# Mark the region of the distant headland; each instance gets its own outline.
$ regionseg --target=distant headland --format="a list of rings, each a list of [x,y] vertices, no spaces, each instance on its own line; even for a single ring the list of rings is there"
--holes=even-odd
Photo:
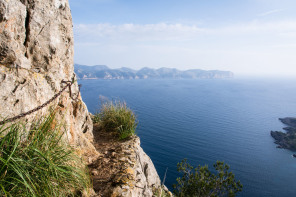
[[[278,144],[277,148],[282,148],[292,150],[296,150],[296,118],[288,117],[286,118],[279,118],[280,121],[284,124],[288,126],[289,127],[282,128],[287,132],[275,131],[271,131],[271,136],[275,139],[275,143]]]
[[[131,68],[124,67],[117,69],[111,69],[104,65],[87,66],[85,65],[74,64],[74,70],[76,74],[78,79],[212,79],[233,78],[234,74],[230,71],[210,70],[192,69],[184,71],[179,70],[174,68],[164,68],[154,69],[146,67],[139,70],[129,69]]]

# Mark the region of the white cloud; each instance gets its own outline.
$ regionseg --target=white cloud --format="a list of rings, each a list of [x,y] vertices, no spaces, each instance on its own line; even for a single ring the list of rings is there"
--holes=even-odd
[[[195,25],[171,24],[164,23],[152,24],[147,24],[143,25],[139,24],[123,24],[119,25],[103,24],[80,24],[74,25],[75,38],[83,42],[103,40],[128,41],[167,41],[192,40],[207,35],[235,35],[240,36],[242,35],[267,34],[296,36],[296,20],[294,21],[286,21],[266,22],[254,21],[247,23],[227,26],[216,28],[208,28],[198,27]]]
[[[105,24],[78,24],[74,25],[75,43],[75,62],[85,64],[105,64],[111,67],[118,67],[125,66],[137,68],[146,66],[153,67],[175,67],[181,69],[195,68],[232,70],[236,73],[256,73],[264,74],[268,73],[273,74],[284,73],[296,76],[296,58],[295,54],[296,32],[296,20],[282,21],[264,22],[256,20],[246,23],[212,28],[208,28],[196,25],[172,24],[165,23],[149,24],[123,24],[119,25]]]
[[[119,25],[103,24],[92,24],[88,25],[82,24],[74,25],[75,36],[76,35],[78,39],[82,38],[84,39],[88,37],[89,38],[97,40],[102,38],[106,39],[117,40],[115,41],[122,40],[126,40],[143,41],[148,40],[152,41],[163,40],[176,40],[191,39],[204,32],[205,30],[194,25],[190,26],[189,25],[175,24],[159,23],[157,24],[147,24],[143,25],[137,24],[123,24]]]
[[[284,11],[284,9],[275,9],[273,10],[272,10],[265,12],[259,14],[258,16],[265,16],[277,13]]]
[[[282,44],[272,46],[275,48],[294,48],[295,51],[296,47],[296,43],[291,43],[289,44]]]

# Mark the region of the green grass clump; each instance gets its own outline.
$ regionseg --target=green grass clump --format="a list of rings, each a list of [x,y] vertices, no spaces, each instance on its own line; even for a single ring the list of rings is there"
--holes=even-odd
[[[117,101],[113,102],[106,102],[101,105],[101,108],[99,113],[94,116],[94,120],[98,120],[98,118],[101,125],[104,130],[112,132],[116,132],[118,135],[120,140],[126,139],[134,134],[138,123],[136,119],[136,117],[134,113],[131,109],[126,106],[126,103],[122,102],[124,103]]]
[[[78,192],[89,187],[90,183],[90,179],[85,167],[80,158],[75,155],[74,150],[62,140],[64,132],[64,127],[56,122],[54,113],[51,113],[50,115],[35,122],[31,129],[27,130],[25,125],[18,123],[8,126],[3,125],[0,129],[0,196],[73,196]]]

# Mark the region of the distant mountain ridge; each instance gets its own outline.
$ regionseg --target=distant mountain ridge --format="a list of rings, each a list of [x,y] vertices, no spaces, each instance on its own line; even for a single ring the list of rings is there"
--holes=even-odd
[[[210,70],[192,69],[184,71],[181,71],[175,68],[164,68],[154,69],[146,67],[139,70],[129,69],[131,68],[124,67],[117,69],[111,69],[104,65],[87,66],[85,65],[74,64],[74,70],[76,74],[78,79],[149,79],[147,78],[156,79],[199,79],[204,78],[204,79],[227,78],[233,78],[234,74],[230,71]]]

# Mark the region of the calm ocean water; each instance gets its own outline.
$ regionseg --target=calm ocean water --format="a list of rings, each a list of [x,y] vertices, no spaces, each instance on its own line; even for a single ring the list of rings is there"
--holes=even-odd
[[[284,126],[277,119],[281,117],[296,116],[296,80],[264,79],[231,79],[229,80],[82,80],[78,82],[83,85],[81,91],[83,99],[92,113],[96,112],[99,107],[99,101],[102,96],[112,99],[123,100],[136,112],[139,122],[137,132],[141,139],[142,147],[151,158],[162,180],[166,169],[168,167],[167,177],[165,184],[170,188],[178,175],[176,168],[176,164],[186,157],[192,165],[206,164],[210,166],[219,159],[229,164],[231,169],[244,186],[243,191],[238,196],[283,197],[288,196],[296,196],[296,159],[291,157],[292,152],[288,150],[277,149],[270,134],[270,130],[279,130]]]

